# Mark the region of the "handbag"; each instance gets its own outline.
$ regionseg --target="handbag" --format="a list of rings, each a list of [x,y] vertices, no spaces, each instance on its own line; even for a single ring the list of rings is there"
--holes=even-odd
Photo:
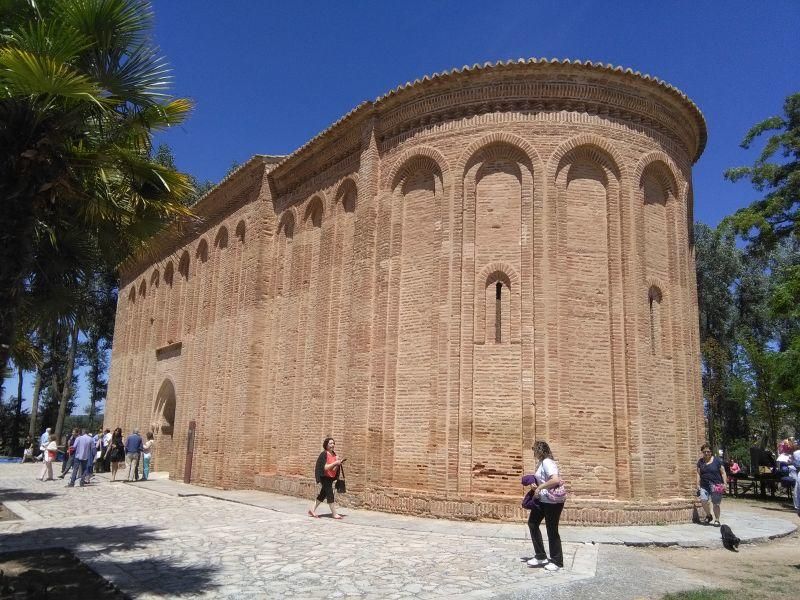
[[[712,484],[711,489],[713,493],[718,494],[724,494],[726,490],[724,485],[725,484],[722,483],[718,484]]]
[[[522,508],[526,510],[531,510],[538,507],[539,502],[538,501],[534,494],[534,490],[529,490],[524,497],[521,504]]]
[[[337,493],[346,493],[346,482],[344,478],[343,465],[340,465],[339,474],[339,478],[336,479],[334,486]]]

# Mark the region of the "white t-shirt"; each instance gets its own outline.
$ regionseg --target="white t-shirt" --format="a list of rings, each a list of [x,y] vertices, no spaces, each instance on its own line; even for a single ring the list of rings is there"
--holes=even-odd
[[[539,465],[535,473],[538,485],[544,483],[554,476],[558,476],[559,472],[558,467],[555,461],[549,458],[545,458]],[[558,503],[563,501],[561,500],[555,500],[550,497],[549,490],[545,489],[540,491],[540,501],[548,503]]]
[[[44,461],[47,462],[52,462],[56,459],[50,458],[51,452],[55,452],[57,454],[58,449],[57,444],[55,440],[48,442],[45,450]]]

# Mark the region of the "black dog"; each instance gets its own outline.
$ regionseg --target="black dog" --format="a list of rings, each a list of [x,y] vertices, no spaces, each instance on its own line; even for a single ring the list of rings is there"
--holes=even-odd
[[[732,532],[731,528],[727,525],[722,525],[720,528],[723,546],[727,549],[734,552],[738,552],[738,547],[740,543],[740,539]]]

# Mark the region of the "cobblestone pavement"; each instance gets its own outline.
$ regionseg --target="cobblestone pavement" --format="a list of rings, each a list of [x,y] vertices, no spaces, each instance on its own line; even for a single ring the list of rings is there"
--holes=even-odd
[[[24,520],[0,522],[0,547],[4,550],[65,546],[96,571],[130,595],[142,598],[173,597],[241,598],[480,598],[535,593],[594,577],[598,546],[583,544],[565,544],[565,569],[555,574],[529,568],[519,561],[519,556],[530,553],[530,542],[381,528],[276,511],[202,496],[180,497],[154,492],[147,484],[112,483],[104,479],[84,488],[66,488],[63,481],[35,482],[38,465],[0,464],[0,500]]]
[[[83,562],[135,598],[443,598],[476,599],[481,598],[571,600],[576,598],[626,600],[658,599],[666,593],[694,589],[708,585],[697,572],[670,564],[656,555],[623,545],[644,544],[719,547],[719,529],[688,525],[602,528],[562,527],[566,568],[555,574],[525,567],[518,557],[532,553],[525,525],[436,520],[358,510],[342,509],[349,517],[341,521],[304,516],[309,503],[297,498],[246,490],[222,491],[163,480],[132,484],[112,483],[103,475],[87,488],[64,488],[64,481],[36,482],[39,465],[0,464],[0,501],[23,519],[0,523],[0,550],[54,547],[69,547]],[[797,528],[792,514],[755,512],[727,503],[722,516],[741,537],[756,541],[790,534]]]

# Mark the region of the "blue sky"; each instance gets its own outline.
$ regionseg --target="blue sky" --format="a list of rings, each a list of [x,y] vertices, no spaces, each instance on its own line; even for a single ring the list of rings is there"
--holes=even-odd
[[[442,70],[489,61],[535,57],[582,59],[614,64],[657,76],[685,92],[704,111],[709,131],[708,147],[694,169],[696,219],[712,224],[759,196],[747,183],[732,185],[721,177],[726,168],[752,162],[755,152],[739,149],[740,140],[754,123],[780,112],[785,96],[800,91],[800,2],[793,0],[762,2],[728,0],[724,1],[519,1],[292,2],[155,0],[155,38],[174,71],[174,95],[192,98],[197,106],[189,122],[158,137],[172,147],[179,167],[201,179],[220,180],[233,162],[242,162],[255,153],[285,154],[294,150],[364,100],[373,99],[400,84]],[[78,407],[87,403],[84,383],[80,385]],[[16,394],[15,382],[7,381],[7,394]]]

